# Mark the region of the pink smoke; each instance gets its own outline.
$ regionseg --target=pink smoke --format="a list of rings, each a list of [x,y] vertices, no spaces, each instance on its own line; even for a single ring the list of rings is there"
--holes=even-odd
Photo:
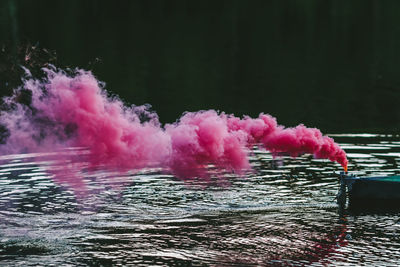
[[[41,82],[30,77],[26,80],[23,87],[16,90],[14,96],[3,99],[6,103],[13,104],[15,108],[1,114],[0,121],[10,132],[6,143],[0,147],[0,153],[50,151],[67,147],[83,147],[88,149],[87,160],[91,166],[101,165],[108,168],[123,170],[151,167],[161,167],[182,179],[208,176],[207,166],[212,165],[218,170],[232,171],[239,174],[250,169],[248,155],[253,145],[261,144],[274,154],[285,153],[295,156],[305,153],[313,154],[317,158],[325,158],[340,163],[344,168],[347,164],[346,153],[330,138],[325,136],[317,129],[300,125],[294,128],[285,128],[277,124],[276,119],[269,115],[261,114],[255,119],[248,117],[240,118],[211,110],[186,113],[175,123],[161,126],[155,113],[150,112],[146,107],[126,107],[120,99],[108,97],[102,86],[89,71],[78,70],[71,76],[62,71],[45,69],[48,78]],[[32,92],[32,102],[30,107],[17,103],[16,98],[20,90],[28,90]],[[144,122],[140,122],[143,116],[148,119]]]

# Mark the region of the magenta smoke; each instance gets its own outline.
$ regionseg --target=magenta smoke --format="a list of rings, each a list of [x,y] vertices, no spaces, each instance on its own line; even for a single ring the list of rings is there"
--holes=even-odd
[[[1,113],[0,122],[7,130],[7,136],[0,148],[2,154],[10,153],[55,151],[69,147],[82,147],[88,150],[87,158],[90,166],[98,165],[121,170],[129,170],[150,167],[160,167],[181,179],[208,177],[208,165],[213,165],[217,170],[234,172],[240,174],[251,169],[248,156],[253,145],[260,145],[275,155],[285,153],[294,157],[306,153],[312,154],[317,158],[330,159],[346,168],[347,164],[346,154],[333,139],[323,135],[318,129],[306,127],[302,125],[292,128],[286,128],[278,124],[275,118],[267,114],[260,114],[257,119],[246,116],[242,118],[212,110],[185,113],[177,122],[161,126],[156,113],[150,112],[146,106],[126,106],[117,98],[108,97],[104,87],[89,71],[77,70],[72,74],[55,69],[45,69],[46,78],[39,80],[29,77],[24,80],[23,86],[15,90],[13,96],[2,99],[10,109]],[[20,103],[19,98],[23,92],[31,94],[31,101],[28,105]]]

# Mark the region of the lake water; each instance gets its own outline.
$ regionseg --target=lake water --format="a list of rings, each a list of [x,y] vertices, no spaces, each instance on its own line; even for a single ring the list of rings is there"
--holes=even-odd
[[[57,162],[49,161],[45,154],[4,155],[0,159],[0,265],[32,266],[43,265],[71,265],[194,266],[286,266],[294,265],[371,266],[400,265],[400,211],[380,212],[367,210],[354,212],[347,209],[340,213],[335,200],[338,189],[338,179],[334,172],[342,171],[338,165],[325,160],[316,160],[307,155],[295,159],[288,157],[274,159],[269,153],[255,149],[251,160],[255,171],[242,177],[225,175],[224,182],[204,184],[194,182],[189,184],[162,173],[157,169],[121,174],[100,169],[90,172],[80,171],[90,193],[76,197],[73,191],[54,182],[54,175],[47,170]],[[350,134],[332,135],[348,153],[350,172],[357,175],[387,175],[400,174],[400,135]]]

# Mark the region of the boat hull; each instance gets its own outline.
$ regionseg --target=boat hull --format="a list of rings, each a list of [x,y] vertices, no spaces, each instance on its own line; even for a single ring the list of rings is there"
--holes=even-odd
[[[378,177],[367,177],[363,178],[351,176],[343,176],[341,182],[346,186],[348,199],[349,199],[349,206],[357,208],[384,208],[391,209],[396,208],[400,209],[400,176]]]

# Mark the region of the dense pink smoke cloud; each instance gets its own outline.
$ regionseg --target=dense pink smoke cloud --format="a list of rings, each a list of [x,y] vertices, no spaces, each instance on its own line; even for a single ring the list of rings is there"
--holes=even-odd
[[[186,113],[175,123],[161,126],[155,113],[148,111],[147,106],[127,107],[120,99],[108,97],[101,83],[88,71],[78,70],[69,75],[62,71],[54,69],[46,69],[47,79],[40,81],[28,76],[21,88],[16,89],[13,96],[2,99],[14,108],[0,114],[0,123],[8,129],[9,135],[5,143],[0,148],[1,154],[10,153],[52,151],[68,147],[81,147],[89,149],[86,159],[90,165],[122,170],[137,169],[148,167],[161,167],[182,179],[208,176],[208,165],[212,165],[218,170],[225,170],[240,173],[250,170],[248,155],[253,145],[262,144],[264,148],[276,155],[284,153],[294,156],[306,153],[312,154],[317,158],[325,158],[347,167],[346,153],[330,138],[322,135],[318,129],[310,128],[300,125],[294,128],[285,128],[277,124],[276,119],[266,114],[260,114],[258,118],[245,117],[241,118],[212,110]],[[20,104],[17,100],[22,89],[32,92],[32,101],[30,105]],[[145,122],[141,121],[145,117]]]

